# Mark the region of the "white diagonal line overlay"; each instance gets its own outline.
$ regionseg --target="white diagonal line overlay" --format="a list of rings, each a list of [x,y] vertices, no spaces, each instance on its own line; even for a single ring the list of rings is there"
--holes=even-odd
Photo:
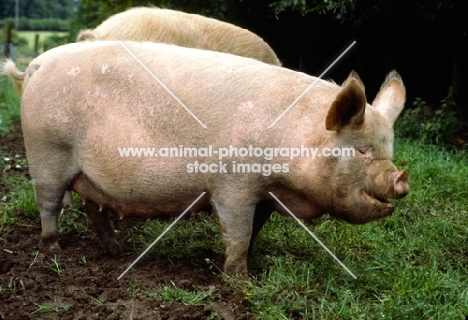
[[[119,40],[118,41],[118,42],[135,60],[153,77],[170,95],[188,112],[202,127],[206,129],[207,127],[199,118],[195,116],[192,112],[175,94],[158,78],[156,76],[150,69],[140,61],[133,52],[129,50],[127,46],[123,45],[125,44]]]
[[[336,256],[314,235],[303,223],[303,222],[298,219],[281,201],[271,192],[268,193],[287,211],[303,228],[304,228],[314,240],[326,250],[346,271],[355,279],[357,279],[357,278]]]
[[[185,213],[189,211],[191,207],[201,199],[206,193],[207,192],[203,192],[200,196],[189,205],[182,214],[181,214],[165,229],[157,239],[150,244],[146,250],[141,253],[139,257],[137,257],[134,261],[116,280],[120,280],[137,262],[155,245],[172,227],[183,217]]]
[[[357,42],[353,40],[352,44],[347,47],[330,65],[326,70],[322,72],[318,78],[317,78],[289,105],[269,126],[268,129],[272,128],[276,123],[278,121],[307,93],[322,77],[325,73],[335,65],[343,56],[346,52],[350,50],[352,46]]]

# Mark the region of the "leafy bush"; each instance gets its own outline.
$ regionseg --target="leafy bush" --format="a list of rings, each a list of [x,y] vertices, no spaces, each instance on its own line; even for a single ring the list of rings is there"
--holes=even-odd
[[[0,140],[3,135],[9,134],[13,128],[12,121],[20,117],[20,100],[18,96],[15,92],[12,85],[10,80],[5,77],[0,77]],[[0,171],[1,174],[1,168]]]
[[[14,45],[18,46],[27,45],[27,40],[19,36],[18,32],[17,32],[14,30],[12,30],[11,35],[11,41]],[[4,36],[6,32],[4,26],[3,29],[0,25],[0,35]],[[4,42],[4,38],[0,38],[0,42]]]
[[[20,17],[18,21],[18,30],[39,30],[62,31],[68,31],[70,28],[70,20],[66,20],[53,18],[37,19],[31,19],[24,17]],[[4,28],[6,24],[14,25],[14,18],[6,18],[0,20],[0,28]]]
[[[456,143],[457,135],[464,125],[463,120],[456,111],[456,103],[453,98],[453,90],[450,86],[448,96],[441,101],[441,106],[435,110],[428,106],[426,102],[420,98],[416,98],[411,109],[406,109],[396,122],[395,129],[396,135],[416,140],[420,140],[426,143],[443,144],[451,144]]]
[[[69,37],[68,35],[62,36],[56,35],[52,35],[47,37],[46,37],[43,42],[43,47],[44,51],[46,51],[52,48],[65,44],[69,42]]]

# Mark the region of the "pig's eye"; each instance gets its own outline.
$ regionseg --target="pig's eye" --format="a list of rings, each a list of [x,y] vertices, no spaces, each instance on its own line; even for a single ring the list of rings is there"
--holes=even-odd
[[[357,153],[356,151],[357,156],[365,158],[370,158],[372,157],[372,153],[370,148],[356,148]]]

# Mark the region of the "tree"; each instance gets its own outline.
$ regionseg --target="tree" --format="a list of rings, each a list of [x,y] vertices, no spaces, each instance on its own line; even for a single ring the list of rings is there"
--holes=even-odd
[[[270,6],[275,13],[279,14],[289,9],[305,14],[313,13],[331,16],[342,24],[367,25],[379,20],[382,25],[387,24],[385,37],[388,39],[392,38],[391,33],[395,32],[395,25],[390,25],[396,21],[401,22],[406,21],[410,28],[419,29],[431,27],[442,32],[449,41],[449,45],[446,49],[451,51],[452,57],[452,85],[455,99],[463,111],[464,115],[468,117],[468,89],[468,65],[467,61],[468,53],[468,0],[419,0],[415,1],[397,0],[393,1],[383,0],[315,0],[311,1],[301,0],[281,0],[272,2]],[[392,50],[390,43],[387,47]],[[384,54],[389,55],[388,51]]]
[[[19,0],[19,16],[34,19],[53,18],[64,19],[71,19],[73,16],[73,0],[59,0],[55,1],[43,0]],[[15,0],[2,0],[2,5],[0,11],[0,19],[2,19],[15,16]]]
[[[211,0],[207,1],[199,0],[180,0],[176,1],[166,0],[155,0],[151,1],[143,0],[104,0],[100,1],[90,0],[81,0],[78,9],[78,13],[76,14],[74,23],[82,28],[84,27],[91,28],[96,26],[112,15],[137,6],[153,6],[179,10],[187,12],[192,12],[223,19],[229,11],[234,10],[235,0]]]

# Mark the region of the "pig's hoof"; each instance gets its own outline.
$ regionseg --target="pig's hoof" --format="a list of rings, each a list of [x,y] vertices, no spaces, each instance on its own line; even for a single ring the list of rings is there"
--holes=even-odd
[[[108,248],[108,252],[114,257],[119,257],[123,255],[124,251],[123,247],[117,242],[113,244],[110,244]]]
[[[61,247],[59,245],[57,240],[53,240],[41,239],[39,243],[39,250],[43,252],[57,252],[57,253],[61,251]]]
[[[237,264],[230,264],[226,263],[224,266],[224,273],[229,276],[231,276],[243,278],[248,278],[248,274],[246,265],[241,263]]]
[[[101,243],[102,249],[103,247],[104,254],[109,254],[114,257],[119,257],[123,255],[124,251],[123,247],[122,246],[118,241],[114,239],[110,239],[104,243]]]

